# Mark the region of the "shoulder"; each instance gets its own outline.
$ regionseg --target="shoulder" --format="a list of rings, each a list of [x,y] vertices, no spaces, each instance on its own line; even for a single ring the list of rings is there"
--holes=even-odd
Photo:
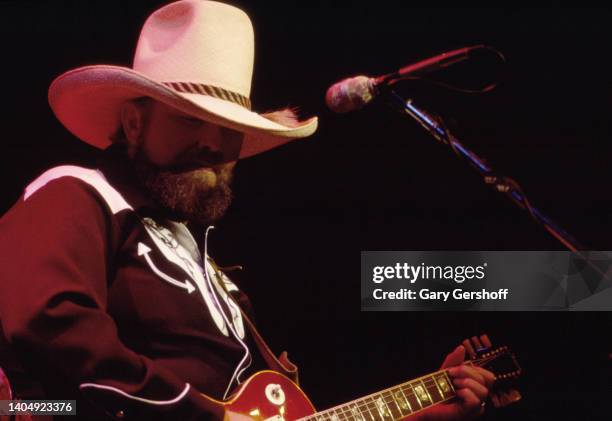
[[[104,202],[110,211],[115,214],[127,209],[133,210],[132,206],[127,202],[117,189],[113,187],[99,170],[69,165],[65,165],[52,168],[43,173],[26,187],[22,199],[25,204],[34,198],[45,201],[51,199],[56,203],[63,203],[70,206],[70,201],[74,200],[91,198],[92,192]]]
[[[0,237],[11,239],[27,239],[28,248],[33,248],[35,243],[48,248],[52,245],[62,244],[62,249],[75,248],[97,244],[115,244],[123,231],[127,216],[133,214],[131,205],[122,196],[106,179],[99,170],[75,166],[59,166],[47,170],[28,185],[19,199],[0,219]]]

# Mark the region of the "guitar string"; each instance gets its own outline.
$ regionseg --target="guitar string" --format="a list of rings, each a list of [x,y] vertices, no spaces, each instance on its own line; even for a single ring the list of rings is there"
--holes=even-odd
[[[379,408],[376,405],[375,397],[381,398],[389,411],[390,415],[394,415],[389,407],[385,398],[385,393],[388,393],[387,397],[391,397],[397,408],[401,416],[409,415],[415,412],[411,410],[409,414],[402,414],[401,408],[394,397],[392,392],[396,389],[401,389],[407,399],[410,395],[418,398],[411,383],[420,381],[425,385],[436,385],[434,377],[438,375],[447,373],[447,369],[428,376],[424,376],[406,383],[401,384],[367,396],[317,413],[299,420],[317,419],[324,414],[335,411],[338,418],[342,418],[347,419],[352,416],[351,408],[357,407],[363,413],[361,408],[365,407],[370,413],[370,407],[379,412]],[[426,406],[419,403],[420,408],[416,411],[443,401],[455,396],[453,392],[453,395],[448,397],[442,396],[441,400],[433,402]],[[350,414],[346,417],[342,412],[338,413],[339,410],[346,411]],[[367,399],[372,399],[372,402],[366,402]],[[410,389],[403,389],[409,385]],[[376,420],[373,415],[372,418]],[[364,416],[361,417],[365,420]],[[448,378],[449,376],[443,376]],[[408,393],[406,396],[406,390]]]
[[[369,403],[367,402],[363,405],[354,405],[353,408],[357,407],[362,412],[357,416],[348,408],[339,407],[334,409],[335,413],[332,417],[324,416],[325,413],[330,412],[330,410],[326,410],[310,416],[302,418],[296,421],[316,420],[322,417],[330,420],[335,414],[339,420],[359,419],[365,421],[368,417],[364,416],[363,409],[364,405],[370,416],[369,417],[376,421],[379,419],[385,420],[390,418],[393,419],[399,419],[406,416],[411,415],[434,404],[441,403],[455,396],[456,395],[452,395],[426,405],[421,404],[419,408],[414,410],[404,407],[403,408],[404,410],[396,403],[400,417],[395,417],[392,411],[387,404],[387,401],[383,399],[388,410],[386,411],[387,415],[381,415],[379,407],[373,401]],[[375,417],[372,413],[378,413],[379,418]],[[407,408],[408,413],[404,414]]]
[[[392,399],[391,403],[395,403],[401,416],[405,416],[402,412],[402,408],[395,398],[393,392],[401,391],[404,395],[407,402],[409,396],[413,396],[417,398],[421,408],[416,411],[418,411],[424,408],[414,389],[413,383],[421,381],[427,390],[427,385],[436,385],[435,376],[441,374],[450,380],[450,376],[448,376],[448,370],[441,370],[430,375],[424,376],[399,385],[388,388],[381,391],[317,413],[307,417],[302,418],[299,420],[315,420],[327,413],[334,413],[340,418],[348,419],[352,417],[356,419],[351,410],[356,407],[363,414],[363,407],[371,414],[370,409],[375,409],[378,413],[380,411],[374,398],[382,399],[391,416],[393,416],[385,398],[385,393]],[[483,366],[507,353],[502,353],[467,361],[466,364],[479,366]],[[430,403],[427,407],[433,404],[442,402],[450,398],[456,396],[453,389],[453,395],[449,397],[445,397],[442,393],[442,400],[434,401],[427,399]],[[365,420],[365,416],[360,413],[360,417]],[[411,411],[408,415],[417,412],[409,409]],[[366,401],[371,398],[371,402]],[[347,415],[343,414],[347,411]],[[376,420],[374,416],[371,417]]]

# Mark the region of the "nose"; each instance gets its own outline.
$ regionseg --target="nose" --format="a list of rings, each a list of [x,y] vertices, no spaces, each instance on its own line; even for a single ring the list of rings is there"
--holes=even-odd
[[[199,132],[198,135],[198,146],[200,150],[207,150],[211,152],[221,152],[222,146],[221,131],[221,127],[213,124],[205,124]]]
[[[201,131],[199,139],[199,145],[200,155],[215,164],[238,160],[242,144],[243,138],[243,134],[237,131],[216,125],[211,124]]]

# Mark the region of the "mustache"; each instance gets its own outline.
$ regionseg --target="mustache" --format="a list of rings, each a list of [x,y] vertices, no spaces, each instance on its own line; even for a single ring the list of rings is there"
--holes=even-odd
[[[223,153],[217,151],[213,151],[208,148],[198,149],[197,155],[194,158],[193,151],[188,150],[177,157],[178,164],[172,166],[169,170],[169,172],[178,173],[195,170],[203,168],[211,168],[216,171],[218,166],[225,161]]]

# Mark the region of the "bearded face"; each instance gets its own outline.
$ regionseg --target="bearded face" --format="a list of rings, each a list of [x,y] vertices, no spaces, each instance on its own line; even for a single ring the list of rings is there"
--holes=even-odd
[[[231,185],[233,169],[240,153],[244,136],[242,133],[195,118],[166,105],[149,98],[140,98],[125,103],[121,112],[122,129],[129,155],[133,160],[137,176],[152,198],[162,207],[174,212],[179,218],[203,225],[209,225],[219,219],[229,207],[232,197]],[[288,108],[263,114],[266,118],[293,128],[299,124],[297,116],[293,110]]]
[[[128,148],[128,153],[132,160],[139,181],[158,205],[173,212],[180,219],[203,225],[208,225],[216,221],[225,213],[231,202],[232,196],[231,188],[232,172],[242,144],[243,135],[241,133],[194,118],[164,104],[151,100],[143,103],[134,102],[126,104],[122,111],[123,128]]]
[[[136,165],[136,172],[141,182],[147,190],[154,201],[160,205],[176,214],[179,218],[205,226],[212,224],[223,216],[231,203],[232,197],[231,184],[234,164],[223,164],[208,168],[203,168],[188,170],[181,172],[162,170],[149,164],[145,161],[139,160]]]

